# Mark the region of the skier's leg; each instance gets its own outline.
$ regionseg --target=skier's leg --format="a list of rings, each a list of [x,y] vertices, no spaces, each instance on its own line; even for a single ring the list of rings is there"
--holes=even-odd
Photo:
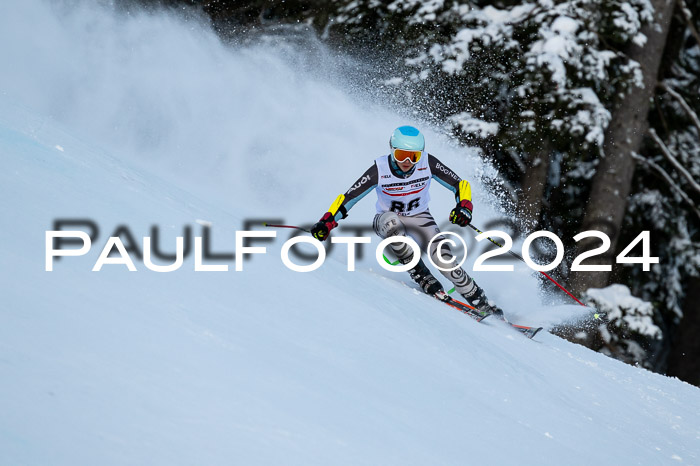
[[[489,302],[484,291],[467,273],[462,267],[453,267],[457,262],[448,244],[444,244],[438,249],[440,242],[445,239],[430,212],[427,211],[405,219],[406,228],[420,239],[421,249],[429,248],[427,252],[435,265],[439,266],[440,271],[444,277],[454,284],[456,291],[465,298],[469,304],[485,313],[491,314],[502,315],[502,310]],[[434,237],[436,239],[430,244]]]
[[[440,272],[455,285],[455,290],[471,305],[484,314],[494,314],[503,318],[503,311],[489,300],[484,291],[466,272],[462,267],[457,267],[451,270],[445,270]],[[435,264],[448,263],[453,257],[449,245],[444,244],[440,251],[436,250],[441,239],[436,239],[431,248],[430,254]]]
[[[379,236],[384,239],[394,236],[406,236],[406,231],[405,226],[398,215],[394,212],[384,212],[375,216],[373,225],[375,233]],[[439,282],[430,272],[421,259],[417,265],[409,271],[411,278],[428,294],[432,295],[443,290],[442,286]],[[390,244],[389,247],[402,264],[407,264],[413,259],[414,253],[413,249],[403,242],[396,244]]]
[[[375,233],[383,239],[393,236],[406,236],[406,230],[404,225],[398,215],[394,212],[390,211],[375,215],[373,226]],[[407,244],[403,243],[390,244],[389,247],[396,256],[402,263],[406,263],[412,259],[413,255],[413,251]]]
[[[429,254],[433,264],[439,266],[440,271],[444,277],[454,284],[457,291],[461,293],[472,291],[474,283],[466,272],[460,267],[449,270],[453,265],[455,261],[449,245],[445,244],[438,250],[438,246],[445,238],[441,233],[437,224],[428,210],[417,215],[405,218],[405,228],[416,238],[422,250]]]

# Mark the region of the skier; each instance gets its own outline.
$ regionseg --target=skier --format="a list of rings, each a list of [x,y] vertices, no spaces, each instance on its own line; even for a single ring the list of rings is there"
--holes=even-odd
[[[401,126],[394,131],[390,139],[390,154],[378,157],[373,164],[350,188],[346,193],[338,196],[329,209],[311,229],[312,236],[324,242],[332,229],[338,226],[337,220],[346,218],[350,209],[375,187],[378,199],[376,204],[377,212],[373,224],[374,232],[383,239],[393,236],[410,235],[424,252],[431,239],[441,233],[428,208],[430,183],[433,178],[454,193],[457,204],[448,217],[451,222],[463,227],[468,225],[472,218],[471,188],[468,182],[462,179],[434,156],[426,153],[424,136],[419,130],[411,126]],[[452,270],[440,272],[454,284],[456,290],[483,315],[503,315],[501,309],[489,302],[484,291],[460,266]],[[409,271],[411,277],[429,296],[444,291],[439,281],[435,278],[421,259],[415,267]],[[440,235],[432,244],[428,252],[435,264],[448,264],[453,257],[448,245],[443,245],[440,255],[437,246],[444,237]],[[390,248],[402,264],[408,264],[413,258],[413,249],[405,243],[391,243]]]

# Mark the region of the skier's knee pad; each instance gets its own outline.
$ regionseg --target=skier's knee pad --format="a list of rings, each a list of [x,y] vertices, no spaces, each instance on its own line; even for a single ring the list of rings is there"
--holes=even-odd
[[[401,221],[399,216],[394,212],[390,211],[375,215],[374,224],[373,225],[375,233],[384,239],[392,236],[401,235],[405,235],[406,233],[405,227]]]

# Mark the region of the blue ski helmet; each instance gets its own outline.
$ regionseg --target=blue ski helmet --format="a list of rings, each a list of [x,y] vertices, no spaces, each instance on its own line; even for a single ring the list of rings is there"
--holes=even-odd
[[[390,149],[398,149],[423,151],[425,147],[425,140],[423,135],[417,128],[410,126],[402,126],[395,129],[390,138]]]

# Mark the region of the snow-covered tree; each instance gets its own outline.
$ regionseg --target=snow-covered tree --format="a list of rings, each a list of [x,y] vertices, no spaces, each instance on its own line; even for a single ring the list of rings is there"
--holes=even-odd
[[[586,303],[596,308],[601,313],[605,314],[606,323],[599,324],[597,328],[600,336],[595,349],[629,363],[636,364],[648,365],[647,351],[650,340],[662,338],[662,331],[654,322],[655,311],[652,304],[635,297],[631,293],[627,286],[619,284],[614,284],[603,289],[590,288],[582,295]]]
[[[635,294],[656,303],[665,326],[673,330],[684,327],[683,338],[675,338],[670,350],[670,365],[677,366],[677,360],[691,353],[700,325],[700,303],[687,298],[693,282],[700,283],[700,175],[700,49],[700,36],[696,33],[700,22],[700,5],[695,4],[689,9],[684,3],[676,18],[678,50],[677,58],[668,62],[654,101],[654,111],[650,113],[650,129],[644,149],[637,157],[638,165],[626,220],[630,230],[642,228],[651,230],[656,254],[660,257],[660,263],[653,266],[650,274],[629,268],[624,279],[633,285]],[[658,369],[664,370],[666,362],[660,360]],[[696,373],[694,381],[700,383],[700,373]]]

